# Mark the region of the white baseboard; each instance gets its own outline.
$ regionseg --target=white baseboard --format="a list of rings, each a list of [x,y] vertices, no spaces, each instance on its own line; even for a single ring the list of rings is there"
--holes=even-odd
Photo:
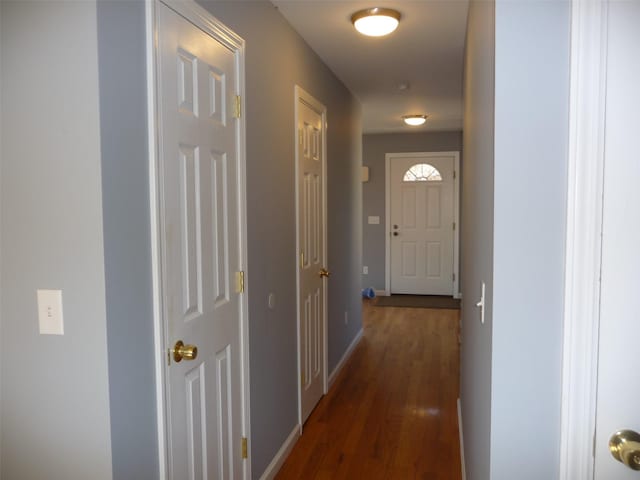
[[[389,292],[386,290],[374,290],[376,296],[389,296]]]
[[[260,480],[270,480],[274,479],[295,445],[300,435],[301,429],[300,425],[296,425],[266,469],[260,478]]]
[[[363,329],[361,328],[351,343],[334,369],[331,373],[328,378],[328,388],[330,389],[339,373],[355,348],[362,337],[363,333]]]
[[[460,292],[457,293],[452,296],[456,299],[462,299],[462,293]]]
[[[457,400],[458,423],[459,429],[459,438],[460,450],[461,466],[462,480],[466,480],[466,473],[463,436],[463,429],[461,407],[461,402],[459,397]]]

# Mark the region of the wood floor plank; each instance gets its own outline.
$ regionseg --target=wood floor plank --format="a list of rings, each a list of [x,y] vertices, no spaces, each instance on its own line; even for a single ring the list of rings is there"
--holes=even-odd
[[[333,480],[350,479],[385,479],[460,480],[461,475],[456,402],[459,394],[459,310],[383,307],[376,307],[365,301],[363,308],[363,337],[337,379],[332,389],[319,403],[305,424],[303,433],[275,479]]]

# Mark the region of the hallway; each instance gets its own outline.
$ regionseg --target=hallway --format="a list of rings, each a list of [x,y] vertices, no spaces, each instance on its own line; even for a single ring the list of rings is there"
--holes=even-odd
[[[457,339],[459,322],[459,310],[382,307],[374,307],[367,300],[363,306],[363,337],[330,391],[320,402],[305,424],[304,432],[276,478],[281,479],[402,479],[459,480],[461,476],[456,403],[459,393],[459,347]]]

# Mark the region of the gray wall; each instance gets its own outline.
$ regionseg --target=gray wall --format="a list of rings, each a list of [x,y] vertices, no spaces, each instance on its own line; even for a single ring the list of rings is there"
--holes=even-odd
[[[1,272],[0,312],[2,336],[0,352],[2,388],[1,419],[1,477],[5,479],[112,479],[110,436],[103,237],[100,159],[96,7],[92,2],[2,2],[0,6],[2,20],[0,46],[2,81],[1,101],[2,143],[0,154],[0,252]],[[40,288],[62,289],[65,336],[38,335],[36,291]]]
[[[361,148],[360,108],[358,102],[311,50],[268,1],[201,1],[206,8],[246,40],[246,77],[248,228],[249,267],[248,278],[250,332],[252,475],[258,478],[297,423],[296,273],[294,167],[294,85],[298,84],[327,107],[328,135],[328,245],[329,267],[332,273],[329,282],[329,372],[334,367],[361,326],[361,304],[359,293],[361,254],[361,186],[360,182]],[[276,308],[270,311],[267,301],[270,292],[276,295]],[[345,311],[350,321],[345,325]]]
[[[0,409],[1,439],[1,478],[157,478],[157,457],[151,309],[143,6],[142,2],[69,3],[1,2],[2,108],[3,140],[0,159],[0,251],[2,292],[0,298],[2,384]],[[249,278],[253,476],[258,478],[297,423],[294,175],[294,84],[299,84],[328,107],[328,237],[329,259],[329,370],[333,369],[361,327],[360,277],[361,263],[361,125],[359,103],[299,37],[268,1],[252,2],[217,2],[204,5],[247,40],[246,76],[249,260]],[[62,288],[64,293],[65,336],[38,336],[35,302],[36,288]],[[276,294],[276,309],[267,309],[267,296]]]
[[[142,2],[99,1],[97,5],[100,102],[100,119],[105,275],[113,479],[151,480],[158,477],[158,457],[151,273],[149,189],[146,94],[145,8]]]
[[[561,364],[562,315],[568,116],[570,3],[542,2],[472,2],[469,16],[465,76],[465,156],[463,192],[463,249],[462,282],[463,290],[461,372],[461,394],[467,476],[468,480],[503,479],[552,479],[558,476]],[[481,326],[476,303],[482,280],[487,282],[486,324]],[[527,452],[525,459],[513,447],[514,439],[526,438]],[[544,25],[544,39],[538,34]]]
[[[568,135],[570,3],[562,1],[546,2],[497,2],[496,7],[495,185],[493,356],[492,380],[493,401],[491,477],[497,479],[518,478],[524,480],[557,478],[560,423],[564,257]],[[513,439],[524,433],[529,440],[525,470],[522,459],[513,454]]]
[[[362,183],[363,205],[362,226],[363,230],[363,265],[368,266],[368,275],[361,274],[362,288],[371,287],[378,290],[384,290],[385,286],[385,191],[386,187],[385,168],[385,154],[390,153],[456,151],[462,152],[462,131],[444,132],[397,133],[391,134],[367,134],[362,136],[363,150],[363,165],[369,167],[370,178],[368,182]],[[380,216],[380,225],[368,225],[368,216]]]
[[[469,11],[465,60],[464,103],[464,139],[465,159],[462,180],[461,288],[463,295],[461,308],[462,337],[461,358],[461,397],[467,479],[472,480],[489,480],[490,464],[492,325],[493,232],[494,144],[494,3],[490,1],[485,2],[471,1]],[[486,283],[485,310],[485,323],[481,325],[479,309],[475,305],[480,298],[482,281]]]

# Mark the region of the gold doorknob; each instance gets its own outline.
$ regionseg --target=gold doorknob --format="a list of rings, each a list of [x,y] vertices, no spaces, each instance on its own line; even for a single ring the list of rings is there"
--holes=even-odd
[[[174,360],[175,362],[179,362],[184,359],[185,360],[192,360],[196,359],[198,351],[197,346],[191,345],[185,345],[182,340],[178,340],[175,345],[172,351]]]
[[[324,277],[328,277],[330,276],[330,272],[326,269],[325,268],[321,268],[319,272],[319,276],[322,278]]]
[[[640,434],[631,430],[622,430],[617,432],[610,438],[609,445],[610,451],[614,458],[633,470],[640,470]]]

